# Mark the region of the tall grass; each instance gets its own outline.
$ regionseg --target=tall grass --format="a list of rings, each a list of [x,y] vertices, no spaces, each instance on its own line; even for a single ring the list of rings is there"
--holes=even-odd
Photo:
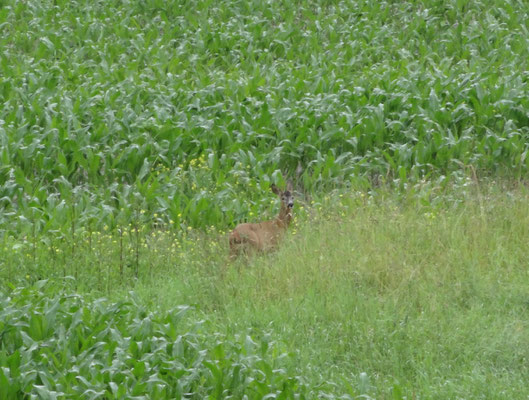
[[[326,217],[304,222],[298,232],[274,255],[247,260],[231,267],[221,282],[210,274],[207,261],[199,265],[193,274],[179,274],[172,279],[169,272],[155,284],[140,284],[137,291],[144,300],[165,308],[182,302],[194,304],[216,323],[214,329],[232,332],[269,330],[296,354],[295,364],[311,382],[335,382],[337,393],[362,394],[375,398],[496,398],[519,398],[527,396],[528,355],[526,239],[528,232],[529,211],[526,189],[504,190],[482,188],[481,195],[472,190],[442,204],[424,206],[416,199],[402,200],[392,194],[344,200],[341,206],[338,202]]]
[[[470,184],[457,190],[441,191],[441,187],[421,186],[409,197],[381,189],[371,193],[343,193],[299,212],[285,243],[274,253],[228,263],[226,236],[191,231],[184,240],[165,233],[145,236],[137,279],[133,269],[125,267],[124,278],[120,278],[119,241],[95,251],[103,267],[100,284],[87,248],[79,245],[77,263],[65,263],[67,276],[79,270],[79,276],[72,286],[90,299],[104,295],[119,302],[133,288],[139,305],[162,314],[181,304],[191,305],[197,310],[192,319],[208,321],[201,327],[206,335],[222,334],[228,339],[247,334],[256,339],[268,334],[288,354],[284,366],[289,375],[301,376],[309,391],[324,383],[322,390],[328,395],[373,398],[521,398],[528,394],[526,384],[529,372],[525,361],[528,356],[526,241],[529,218],[528,193],[523,186],[481,185]],[[31,272],[32,260],[28,255],[12,272],[28,285],[36,278]],[[41,276],[53,276],[57,263],[37,250]]]

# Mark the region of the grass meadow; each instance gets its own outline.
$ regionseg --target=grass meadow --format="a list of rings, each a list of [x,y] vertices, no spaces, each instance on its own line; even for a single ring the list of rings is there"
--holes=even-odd
[[[77,255],[64,263],[56,253],[72,251],[69,246],[54,253],[38,247],[36,263],[30,253],[11,258],[24,290],[11,288],[0,319],[6,331],[2,356],[6,366],[11,343],[21,343],[18,351],[32,362],[10,371],[21,392],[46,393],[46,389],[66,397],[94,392],[94,398],[126,398],[135,394],[155,398],[184,397],[187,389],[192,397],[223,397],[344,398],[402,399],[411,398],[521,398],[527,396],[529,343],[526,241],[529,223],[529,191],[523,186],[477,185],[470,180],[466,187],[443,192],[437,188],[423,188],[412,196],[381,189],[369,195],[362,192],[342,193],[300,212],[284,246],[272,254],[228,262],[227,239],[224,233],[191,232],[183,239],[168,231],[150,232],[140,250],[140,272],[136,277],[134,245],[122,256],[131,263],[120,276],[119,236],[107,234],[100,243],[78,245]],[[76,368],[86,352],[95,354],[96,372]],[[172,341],[185,340],[192,351],[173,354]],[[49,361],[49,347],[63,350],[63,359]],[[72,334],[77,345],[65,346],[64,329]],[[57,314],[61,314],[65,328],[52,329]],[[81,331],[74,317],[86,319],[86,328]],[[87,379],[81,386],[76,379],[79,373]],[[27,375],[36,370],[49,378]],[[140,352],[130,343],[135,340],[141,348]],[[73,372],[64,377],[63,368]],[[28,334],[16,333],[15,326]],[[15,319],[13,309],[22,314]]]
[[[529,397],[529,300],[527,263],[529,138],[528,74],[529,6],[521,0],[373,1],[351,0],[217,1],[149,0],[69,1],[0,0],[0,375],[0,399],[223,399],[516,399]],[[238,223],[273,218],[279,207],[270,185],[284,186],[287,179],[293,180],[296,196],[295,217],[283,244],[273,253],[229,261],[227,234]]]

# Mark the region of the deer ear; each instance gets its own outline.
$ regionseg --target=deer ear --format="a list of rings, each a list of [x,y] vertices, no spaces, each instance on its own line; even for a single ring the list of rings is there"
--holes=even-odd
[[[280,191],[278,187],[274,184],[272,184],[271,187],[272,192],[278,195],[280,195]]]

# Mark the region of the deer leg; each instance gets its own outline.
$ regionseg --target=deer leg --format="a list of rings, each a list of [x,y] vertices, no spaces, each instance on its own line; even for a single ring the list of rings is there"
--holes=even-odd
[[[240,251],[240,247],[242,243],[242,240],[238,232],[232,232],[229,237],[230,256],[229,254],[229,256],[230,260],[234,260],[239,255]]]
[[[229,239],[230,251],[230,260],[232,260],[239,256],[242,251],[247,249],[250,250],[250,249],[261,250],[261,247],[258,236],[251,232],[245,233],[241,233],[236,231],[231,234]]]

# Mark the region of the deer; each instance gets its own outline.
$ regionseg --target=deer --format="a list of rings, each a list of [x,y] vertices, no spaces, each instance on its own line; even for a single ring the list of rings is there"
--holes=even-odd
[[[270,185],[272,192],[280,197],[281,201],[281,206],[278,216],[272,220],[255,223],[242,223],[236,226],[229,236],[230,254],[230,259],[235,259],[242,251],[249,250],[253,250],[259,252],[266,252],[276,248],[280,242],[292,219],[292,211],[294,204],[294,198],[292,192],[292,184],[289,180],[285,191],[280,190],[275,184]]]

